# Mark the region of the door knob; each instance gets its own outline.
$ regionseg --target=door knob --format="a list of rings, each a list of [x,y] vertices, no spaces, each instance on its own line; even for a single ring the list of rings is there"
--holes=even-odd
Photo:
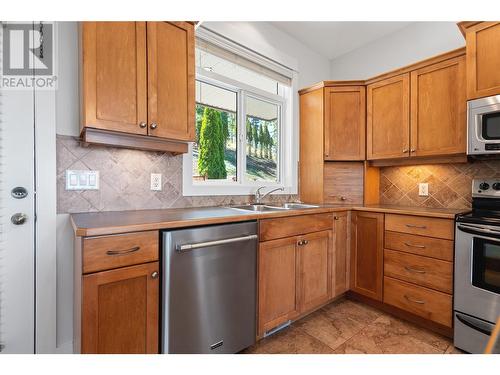
[[[11,191],[11,196],[16,199],[21,199],[25,198],[28,194],[28,192],[26,188],[17,186],[19,187],[17,187],[13,188]]]
[[[151,123],[150,126],[150,128],[154,130],[155,129],[158,127],[157,123]]]
[[[28,218],[26,214],[22,213],[15,213],[15,214],[11,216],[11,222],[15,225],[20,225],[24,224],[27,220]]]

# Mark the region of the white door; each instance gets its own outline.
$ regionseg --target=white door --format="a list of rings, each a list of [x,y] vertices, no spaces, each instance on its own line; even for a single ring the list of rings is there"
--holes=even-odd
[[[35,347],[35,234],[35,199],[34,188],[35,184],[34,141],[34,90],[0,90],[0,97],[0,346],[2,353],[34,353]],[[26,189],[27,196],[22,199],[22,189],[18,189],[18,199],[13,196],[12,192],[15,187]]]

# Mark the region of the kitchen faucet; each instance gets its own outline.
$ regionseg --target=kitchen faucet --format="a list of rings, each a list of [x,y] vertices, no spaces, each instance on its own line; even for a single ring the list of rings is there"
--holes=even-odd
[[[262,186],[258,188],[255,193],[255,204],[261,204],[261,200],[273,192],[278,191],[284,191],[284,189],[283,187],[279,187],[271,190],[264,194],[263,195],[260,191],[265,188],[266,188],[266,186]]]

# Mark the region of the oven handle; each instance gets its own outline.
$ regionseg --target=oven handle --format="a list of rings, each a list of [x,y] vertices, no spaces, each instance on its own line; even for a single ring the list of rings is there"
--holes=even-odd
[[[467,226],[459,224],[457,228],[466,233],[467,233],[475,235],[487,235],[499,240],[500,240],[500,230],[496,231],[491,229],[485,228],[479,228],[475,226],[474,227],[470,226],[467,225]]]
[[[487,327],[487,323],[484,323],[480,325],[475,322],[476,319],[473,319],[461,314],[457,313],[455,313],[457,319],[463,324],[469,327],[486,335],[491,336],[492,330],[492,328]]]

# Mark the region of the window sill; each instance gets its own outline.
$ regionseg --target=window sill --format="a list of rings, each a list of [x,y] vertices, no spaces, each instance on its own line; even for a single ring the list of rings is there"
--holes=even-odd
[[[270,190],[279,187],[284,187],[284,191],[278,191],[271,194],[274,195],[297,194],[297,189],[293,187],[285,187],[279,184],[268,184],[264,183],[260,185],[253,185],[219,184],[215,185],[191,184],[187,183],[183,183],[183,196],[239,196],[254,195],[256,191],[260,186],[264,186]]]

